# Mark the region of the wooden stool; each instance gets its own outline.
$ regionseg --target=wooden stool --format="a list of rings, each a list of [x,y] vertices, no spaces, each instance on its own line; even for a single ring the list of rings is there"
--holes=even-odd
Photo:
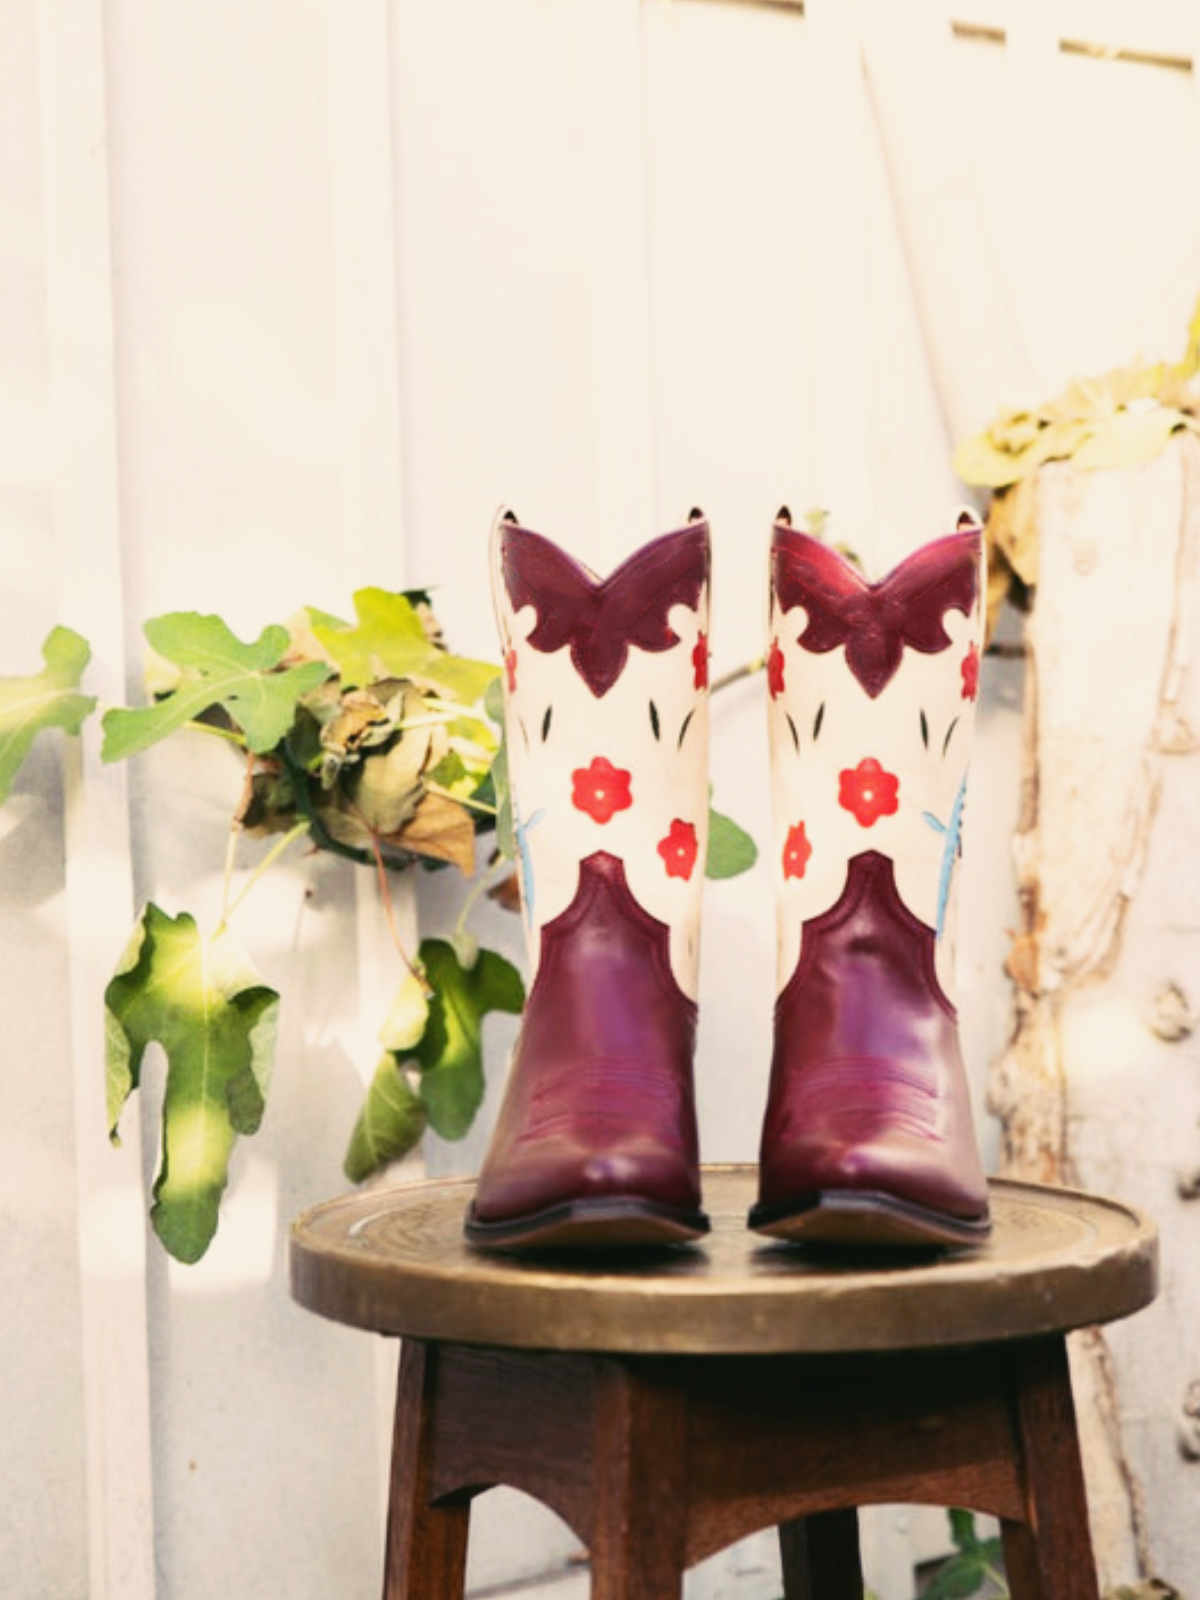
[[[994,1234],[987,1246],[950,1257],[853,1263],[765,1241],[744,1228],[754,1188],[754,1169],[716,1168],[705,1172],[705,1199],[715,1227],[703,1246],[637,1259],[535,1261],[476,1254],[462,1241],[461,1220],[473,1185],[455,1180],[357,1194],[316,1207],[296,1223],[291,1244],[292,1293],[303,1306],[338,1321],[404,1337],[397,1400],[384,1600],[461,1600],[471,1497],[496,1483],[524,1490],[558,1513],[590,1549],[593,1600],[675,1600],[685,1568],[764,1526],[779,1526],[786,1600],[863,1600],[856,1509],[860,1504],[925,1502],[998,1516],[1013,1600],[1098,1600],[1064,1337],[1066,1330],[1126,1316],[1152,1300],[1157,1282],[1155,1229],[1133,1210],[1087,1194],[998,1181],[992,1187]]]

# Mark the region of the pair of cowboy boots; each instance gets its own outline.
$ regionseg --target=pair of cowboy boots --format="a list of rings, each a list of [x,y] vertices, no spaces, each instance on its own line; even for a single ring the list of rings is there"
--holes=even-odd
[[[494,583],[506,681],[506,743],[531,984],[500,1111],[464,1228],[473,1244],[505,1249],[647,1246],[696,1240],[710,1228],[702,1204],[693,1081],[700,903],[708,840],[709,527],[696,511],[686,526],[646,545],[603,580],[504,512],[493,530]],[[952,888],[982,647],[982,530],[969,516],[876,584],[781,513],[772,531],[767,671],[778,956],[773,1056],[751,1228],[787,1240],[923,1247],[975,1244],[989,1232],[987,1188],[976,1143],[952,1000]]]

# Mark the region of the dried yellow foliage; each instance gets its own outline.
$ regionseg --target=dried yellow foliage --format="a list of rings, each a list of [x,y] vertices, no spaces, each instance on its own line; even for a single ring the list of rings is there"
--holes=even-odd
[[[1061,394],[1033,410],[1003,410],[983,432],[962,442],[954,454],[954,469],[963,482],[994,491],[986,527],[989,549],[989,618],[992,622],[1006,597],[1022,602],[1037,580],[1038,543],[1033,486],[1038,469],[1048,462],[1067,461],[1082,471],[1133,469],[1156,457],[1180,430],[1200,431],[1200,298],[1189,325],[1185,354],[1176,363],[1132,363],[1097,377],[1073,379]]]

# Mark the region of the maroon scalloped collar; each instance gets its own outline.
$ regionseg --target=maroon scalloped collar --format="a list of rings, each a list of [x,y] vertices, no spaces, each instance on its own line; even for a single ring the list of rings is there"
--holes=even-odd
[[[710,551],[708,523],[696,522],[641,547],[604,580],[597,577],[543,536],[513,524],[506,524],[501,531],[501,571],[514,610],[532,604],[539,618],[527,642],[540,652],[553,652],[569,644],[572,662],[595,696],[602,697],[620,677],[631,645],[652,652],[665,651],[680,641],[667,619],[670,608],[678,603],[697,610],[710,573]]]
[[[928,543],[897,565],[885,578],[873,584],[833,549],[808,534],[781,523],[775,526],[772,543],[773,587],[783,611],[804,607],[807,622],[797,641],[806,650],[822,654],[844,645],[847,665],[869,696],[876,698],[898,670],[905,647],[927,654],[937,654],[952,644],[943,624],[947,610],[956,609],[969,616],[977,600],[982,535],[976,527]]]

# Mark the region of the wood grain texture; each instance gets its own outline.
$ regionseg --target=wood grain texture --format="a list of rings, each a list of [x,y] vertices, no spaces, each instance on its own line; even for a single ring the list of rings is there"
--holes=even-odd
[[[873,1503],[916,1503],[969,1507],[1001,1518],[1013,1600],[1098,1600],[1064,1340],[1061,1335],[954,1350],[757,1358],[644,1357],[494,1349],[406,1342],[399,1385],[385,1600],[461,1600],[470,1500],[496,1483],[522,1489],[559,1513],[590,1549],[594,1600],[660,1600],[679,1594],[684,1570],[759,1528],[778,1526],[787,1600],[863,1600],[856,1510]]]
[[[431,1490],[431,1437],[437,1425],[437,1408],[430,1402],[438,1367],[438,1351],[414,1341],[403,1347],[398,1384],[383,1596],[387,1600],[462,1600],[469,1526],[469,1500],[436,1505]]]
[[[466,1183],[434,1182],[326,1203],[302,1217],[293,1234],[293,1290],[301,1303],[341,1321],[405,1334],[397,1403],[385,1600],[461,1600],[471,1499],[496,1484],[524,1491],[558,1514],[590,1550],[594,1600],[659,1600],[679,1594],[684,1570],[758,1530],[778,1526],[788,1600],[862,1600],[856,1514],[860,1506],[913,1503],[970,1508],[1002,1519],[1014,1600],[1097,1600],[1065,1339],[1087,1306],[1113,1318],[1141,1306],[1155,1291],[1155,1233],[1144,1217],[1095,1196],[1000,1184],[994,1237],[987,1247],[954,1257],[861,1261],[765,1245],[743,1227],[754,1173],[732,1167],[705,1171],[714,1235],[702,1248],[631,1258],[509,1259],[473,1253],[461,1240]]]
[[[1005,1563],[1014,1600],[1099,1600],[1097,1574],[1091,1546],[1087,1505],[1065,1345],[1061,1342],[1043,1342],[1021,1351],[1014,1390],[1016,1430],[1025,1479],[1026,1509],[1021,1521],[1002,1520]]]

